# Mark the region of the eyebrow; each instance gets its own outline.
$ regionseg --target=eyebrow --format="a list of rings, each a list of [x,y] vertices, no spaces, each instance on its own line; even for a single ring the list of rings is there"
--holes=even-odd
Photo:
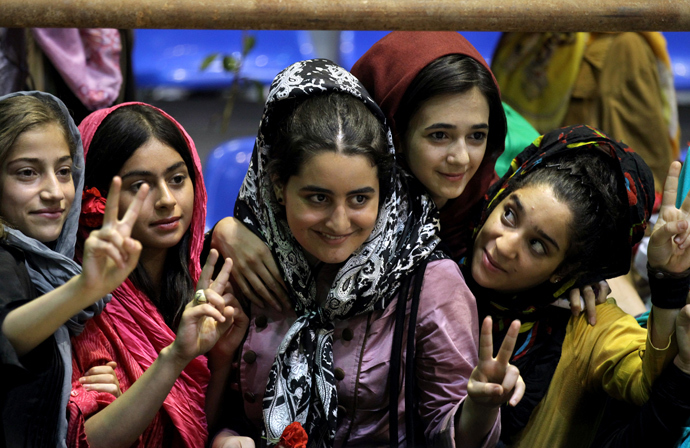
[[[23,158],[19,158],[9,161],[7,165],[12,164],[20,162],[31,163],[40,163],[42,159],[36,158],[31,158],[25,157]],[[67,155],[62,157],[57,160],[58,163],[61,163],[65,161],[72,160],[72,156],[71,155]]]
[[[535,227],[535,230],[541,237],[547,241],[557,249],[557,251],[560,251],[560,247],[555,240],[546,233],[541,229],[539,227]],[[514,193],[509,197],[514,203],[516,207],[521,214],[525,213],[524,207],[520,200],[518,195]]]
[[[154,176],[153,172],[145,170],[135,170],[124,174],[121,177],[123,180],[132,177],[149,177]],[[164,174],[167,174],[178,169],[179,168],[185,165],[184,161],[180,161],[167,168],[164,172]]]
[[[446,123],[435,123],[425,128],[425,130],[438,129],[456,129],[457,127],[458,126],[452,124]],[[471,126],[471,129],[488,129],[488,126],[489,127],[487,123],[480,123]]]
[[[299,189],[302,192],[308,192],[328,194],[333,194],[333,191],[328,189],[312,185],[308,185]],[[364,194],[368,194],[366,193],[372,194],[377,192],[373,187],[365,187],[357,189],[347,192],[347,195]]]

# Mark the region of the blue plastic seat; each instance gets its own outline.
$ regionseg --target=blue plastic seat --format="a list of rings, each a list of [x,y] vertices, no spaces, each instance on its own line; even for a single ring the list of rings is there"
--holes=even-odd
[[[350,70],[357,60],[376,42],[389,33],[388,31],[342,31],[340,35],[340,63],[345,69]],[[480,53],[490,65],[493,52],[501,36],[501,32],[460,32]]]
[[[667,41],[667,48],[670,57],[674,75],[674,83],[676,90],[690,92],[690,32],[664,32],[663,34]]]
[[[233,76],[223,70],[222,61],[218,57],[204,72],[199,68],[205,58],[214,53],[229,54],[237,58],[241,57],[242,41],[242,30],[181,30],[137,29],[135,33],[135,42],[133,54],[133,68],[137,86],[141,88],[173,87],[191,90],[206,90],[223,88],[229,86]],[[277,73],[294,62],[316,57],[311,35],[308,31],[249,31],[256,39],[256,44],[243,63],[240,73],[242,77],[258,81],[266,85],[270,84]]]
[[[208,156],[204,168],[204,178],[208,196],[206,225],[209,229],[222,218],[233,215],[235,202],[249,166],[255,140],[255,137],[243,137],[230,140],[214,148]]]

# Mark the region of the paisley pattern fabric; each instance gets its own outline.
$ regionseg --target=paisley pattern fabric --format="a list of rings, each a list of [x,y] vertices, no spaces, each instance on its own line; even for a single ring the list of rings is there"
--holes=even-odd
[[[333,376],[333,321],[385,308],[396,294],[404,277],[412,273],[422,260],[442,258],[443,254],[434,252],[439,240],[436,234],[439,227],[438,213],[431,200],[413,178],[395,167],[389,185],[381,185],[381,190],[388,193],[381,201],[377,221],[371,235],[344,263],[338,272],[326,299],[320,305],[316,300],[316,267],[310,267],[301,248],[290,231],[281,206],[275,198],[272,184],[266,172],[270,148],[282,119],[292,111],[297,103],[315,95],[342,92],[361,100],[380,121],[385,123],[385,117],[356,78],[340,67],[325,59],[297,62],[278,74],[271,86],[249,168],[238,197],[234,215],[264,240],[276,259],[299,317],[284,337],[271,370],[263,404],[266,438],[274,444],[288,425],[295,421],[301,422],[309,434],[311,446],[332,446],[336,428],[337,400],[336,382]],[[395,154],[391,135],[388,130],[389,152]]]

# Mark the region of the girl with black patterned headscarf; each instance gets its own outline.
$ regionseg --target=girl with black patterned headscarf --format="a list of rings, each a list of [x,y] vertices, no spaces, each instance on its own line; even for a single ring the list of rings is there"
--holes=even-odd
[[[278,311],[250,305],[250,328],[229,388],[234,397],[225,403],[241,402],[243,406],[229,406],[234,431],[225,431],[226,438],[239,434],[276,443],[287,426],[296,421],[303,425],[309,437],[309,446],[385,446],[416,443],[409,422],[419,423],[424,433],[416,435],[437,446],[455,446],[455,439],[470,445],[494,445],[500,428],[496,423],[497,412],[471,413],[476,407],[467,396],[468,381],[477,361],[478,325],[474,300],[461,277],[457,264],[437,250],[438,213],[420,185],[395,166],[392,139],[383,115],[356,78],[328,60],[311,60],[294,64],[279,74],[271,86],[249,169],[238,198],[234,216],[265,241],[280,269],[295,310]],[[393,349],[396,323],[404,328],[397,349]],[[501,399],[509,400],[518,377],[513,377]],[[326,218],[314,224],[307,221],[324,210]],[[374,205],[368,228],[361,214],[370,212]],[[354,247],[349,241],[358,238],[362,239]]]
[[[625,274],[630,268],[632,247],[641,239],[654,202],[654,184],[651,172],[639,156],[626,146],[587,126],[575,126],[552,131],[539,138],[513,161],[510,171],[489,190],[471,254],[465,261],[465,277],[477,299],[480,316],[493,316],[494,351],[504,338],[508,322],[519,318],[523,324],[510,362],[518,367],[526,385],[525,397],[516,407],[503,406],[501,441],[509,446],[589,446],[595,434],[608,396],[640,405],[648,399],[652,382],[676,354],[670,342],[678,309],[684,305],[688,287],[688,277],[657,282],[653,295],[652,323],[649,334],[611,300],[597,307],[597,326],[590,326],[584,316],[570,317],[570,311],[551,306],[552,302],[573,287]],[[690,266],[690,258],[682,244],[687,235],[687,212],[675,208],[675,190],[665,206],[665,217],[654,231],[650,248],[650,264],[655,270],[649,277],[673,278]],[[492,325],[488,317],[483,325]],[[669,182],[675,182],[670,171]]]

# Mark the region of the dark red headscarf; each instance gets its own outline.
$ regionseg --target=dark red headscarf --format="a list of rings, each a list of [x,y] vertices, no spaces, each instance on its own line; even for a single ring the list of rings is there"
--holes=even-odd
[[[413,80],[422,69],[438,58],[453,54],[459,54],[469,56],[480,63],[490,72],[490,68],[478,51],[462,36],[456,32],[392,32],[375,44],[356,62],[351,71],[362,83],[385,113],[394,136],[398,135],[394,118],[402,99]],[[494,181],[498,179],[495,170],[495,162],[504,150],[506,131],[505,113],[502,109],[489,112],[498,115],[499,129],[490,128],[491,135],[482,163],[460,197],[448,201],[441,211],[441,237],[451,250],[453,258],[457,260],[464,254],[472,238],[468,219],[478,216],[480,200]]]

